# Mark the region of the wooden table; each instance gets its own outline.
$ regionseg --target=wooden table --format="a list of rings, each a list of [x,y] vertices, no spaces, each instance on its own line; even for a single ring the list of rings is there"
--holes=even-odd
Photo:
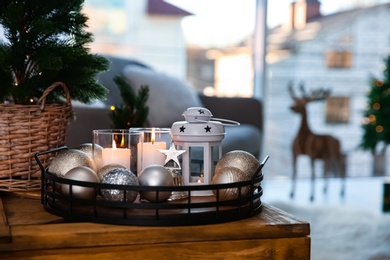
[[[253,217],[243,220],[219,224],[194,226],[156,227],[111,225],[92,223],[84,223],[68,222],[62,218],[46,212],[40,203],[39,194],[28,194],[0,193],[0,259],[86,259],[200,259],[210,258],[227,259],[310,259],[310,224],[269,205],[264,205],[261,213]]]

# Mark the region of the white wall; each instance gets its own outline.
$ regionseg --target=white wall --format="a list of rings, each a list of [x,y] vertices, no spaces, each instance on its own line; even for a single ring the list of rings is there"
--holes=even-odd
[[[287,83],[292,79],[297,85],[302,79],[308,89],[323,87],[332,89],[332,94],[351,97],[350,105],[351,112],[349,124],[330,125],[325,122],[325,102],[319,102],[308,104],[308,121],[314,133],[330,133],[339,138],[343,149],[348,155],[347,175],[363,175],[368,176],[372,174],[372,158],[371,153],[357,149],[362,136],[361,121],[366,103],[366,94],[369,88],[370,73],[382,77],[383,58],[390,54],[390,28],[387,21],[390,16],[390,8],[380,8],[371,12],[367,12],[343,25],[334,26],[326,30],[320,31],[314,39],[299,43],[294,54],[287,59],[268,65],[268,78],[266,106],[266,121],[265,152],[271,154],[272,158],[267,166],[269,172],[276,172],[287,176],[291,176],[291,144],[300,124],[300,116],[291,112],[288,107],[293,103],[287,91]],[[327,69],[325,61],[325,51],[330,47],[334,46],[336,41],[346,34],[352,35],[351,49],[353,53],[353,63],[351,69]],[[309,161],[305,158],[301,158],[300,163],[307,166]],[[304,176],[309,176],[308,170],[303,170],[299,173]]]
[[[84,9],[87,15],[90,19],[90,27],[91,31],[94,35],[95,40],[91,47],[92,52],[115,55],[121,57],[134,58],[147,64],[158,70],[183,78],[186,76],[186,48],[182,29],[180,24],[182,17],[178,16],[156,15],[149,15],[146,10],[147,0],[115,1],[115,5],[111,6],[111,1],[98,1],[102,6],[97,5],[93,0],[86,0]]]

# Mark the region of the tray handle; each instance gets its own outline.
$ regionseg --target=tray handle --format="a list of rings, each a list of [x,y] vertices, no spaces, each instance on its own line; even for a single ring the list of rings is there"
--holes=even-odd
[[[50,153],[54,153],[62,150],[69,149],[67,146],[62,146],[60,147],[51,149],[46,151],[35,153],[34,157],[41,170],[41,204],[43,204],[44,200],[44,175],[46,170],[39,158],[39,156],[44,155]]]
[[[66,146],[62,146],[60,147],[51,149],[46,151],[35,153],[34,157],[40,168],[42,173],[42,175],[45,171],[46,170],[39,158],[39,156],[46,154],[51,153],[57,152],[66,149],[70,149]]]
[[[268,160],[269,159],[269,155],[267,155],[260,164],[260,165],[253,175],[252,178],[252,183],[253,183],[255,178],[259,175],[262,169]]]

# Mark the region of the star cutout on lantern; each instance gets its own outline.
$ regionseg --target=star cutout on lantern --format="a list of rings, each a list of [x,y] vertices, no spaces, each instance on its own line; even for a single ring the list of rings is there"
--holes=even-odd
[[[180,127],[180,132],[184,132],[185,129],[187,129],[183,126]]]
[[[168,150],[164,150],[158,149],[157,150],[165,155],[166,155],[166,159],[164,163],[164,165],[168,163],[168,162],[172,160],[173,161],[178,165],[179,169],[181,169],[180,164],[178,158],[178,156],[186,152],[186,150],[176,150],[175,146],[173,142],[171,142],[170,147]]]
[[[202,109],[200,109],[198,110],[199,114],[205,114],[204,110]]]
[[[208,132],[211,132],[211,127],[207,125],[207,127],[203,128],[206,130],[206,134]]]

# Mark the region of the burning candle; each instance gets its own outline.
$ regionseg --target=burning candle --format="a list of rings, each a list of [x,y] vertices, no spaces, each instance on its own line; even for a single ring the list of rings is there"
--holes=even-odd
[[[205,174],[201,173],[197,182],[198,183],[204,183],[204,175]]]
[[[118,148],[117,149],[115,140],[112,140],[112,148],[104,148],[102,151],[102,159],[103,165],[114,163],[120,164],[128,169],[130,169],[130,158],[131,154],[130,149],[126,148]]]
[[[138,155],[142,154],[142,156],[138,156],[138,163],[139,169],[138,167],[139,172],[143,169],[153,164],[164,165],[165,161],[165,155],[158,151],[159,150],[165,150],[167,146],[166,142],[156,142],[156,137],[155,130],[153,127],[151,134],[150,142],[145,142],[137,145],[142,145],[142,149],[138,149]]]

